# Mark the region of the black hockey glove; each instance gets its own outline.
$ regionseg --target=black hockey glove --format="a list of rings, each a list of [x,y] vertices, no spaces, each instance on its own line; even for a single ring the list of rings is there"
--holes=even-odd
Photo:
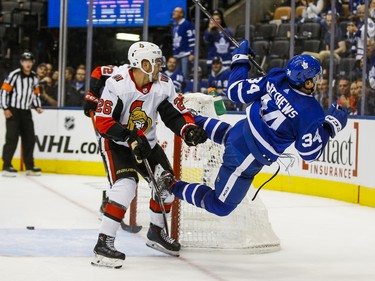
[[[337,134],[340,131],[345,127],[347,123],[348,113],[347,109],[344,107],[339,106],[337,103],[333,103],[328,109],[325,117],[325,121],[324,124],[329,126],[329,127],[331,131],[330,135],[333,139]]]
[[[134,130],[132,131],[131,131],[127,141],[134,154],[136,158],[139,162],[143,159],[147,158],[151,153],[151,148],[149,143],[146,137],[141,130]]]
[[[91,93],[92,92],[87,92],[85,96],[85,99],[83,107],[84,111],[84,114],[88,117],[90,117],[90,111],[96,111],[96,109],[98,102],[98,98]]]
[[[185,130],[183,134],[183,138],[185,142],[188,146],[194,146],[198,144],[203,143],[207,140],[207,135],[205,131],[202,127],[194,125],[189,125]]]

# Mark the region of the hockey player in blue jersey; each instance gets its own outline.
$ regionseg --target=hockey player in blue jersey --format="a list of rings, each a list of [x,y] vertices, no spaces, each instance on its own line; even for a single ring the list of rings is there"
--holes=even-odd
[[[227,123],[199,115],[195,117],[196,124],[203,127],[211,140],[225,145],[223,161],[215,181],[215,190],[201,183],[190,183],[182,181],[175,181],[168,173],[164,173],[158,180],[161,185],[170,189],[175,196],[207,211],[220,216],[225,216],[231,213],[243,199],[249,189],[255,175],[261,170],[264,165],[270,165],[280,157],[286,148],[293,144],[302,158],[307,161],[315,160],[320,156],[330,137],[335,137],[337,133],[345,127],[347,122],[347,113],[346,109],[333,104],[325,114],[313,95],[321,75],[321,66],[316,59],[308,55],[297,55],[288,62],[285,68],[274,68],[264,77],[247,79],[250,66],[248,55],[250,50],[248,41],[241,42],[239,47],[233,53],[227,95],[229,99],[249,105],[246,111],[246,118],[239,121],[232,127]]]

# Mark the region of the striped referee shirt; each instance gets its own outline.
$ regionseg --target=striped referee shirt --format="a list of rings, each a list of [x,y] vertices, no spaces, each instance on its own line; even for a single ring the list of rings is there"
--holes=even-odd
[[[19,109],[28,110],[32,108],[41,108],[40,93],[40,89],[38,84],[38,80],[34,71],[30,71],[32,72],[28,76],[24,74],[21,68],[18,68],[10,73],[8,77],[4,81],[1,87],[0,98],[0,108],[6,109],[11,108],[15,108]]]

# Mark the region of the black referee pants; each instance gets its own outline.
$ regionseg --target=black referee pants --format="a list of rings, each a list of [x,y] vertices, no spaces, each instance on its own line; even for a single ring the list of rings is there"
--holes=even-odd
[[[35,143],[35,133],[34,126],[32,118],[31,110],[23,110],[14,108],[10,108],[13,116],[10,118],[6,119],[6,132],[5,143],[3,147],[3,169],[11,166],[11,162],[17,147],[19,136],[21,136],[22,145],[23,153],[23,159],[27,170],[32,169],[34,165],[34,161],[33,154]]]

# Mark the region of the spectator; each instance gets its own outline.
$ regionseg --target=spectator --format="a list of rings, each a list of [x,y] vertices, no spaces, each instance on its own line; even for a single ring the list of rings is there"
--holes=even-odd
[[[174,21],[172,32],[173,48],[173,55],[177,60],[177,68],[182,70],[184,77],[189,77],[189,71],[192,63],[194,59],[195,35],[195,31],[194,27],[191,22],[184,18],[185,12],[182,7],[176,7],[173,12],[173,16],[172,17]]]
[[[375,46],[375,42],[372,38],[367,41],[367,51],[366,72],[366,77],[369,77],[370,85],[371,87],[371,82],[373,79],[374,72],[375,58],[375,54],[374,50]],[[352,71],[353,76],[356,80],[361,79],[362,79],[362,75],[364,63],[363,56],[360,60],[356,61],[356,62]]]
[[[53,67],[51,63],[46,63],[46,76],[51,77],[52,77],[53,71]]]
[[[82,68],[78,68],[76,72],[75,78],[70,84],[69,82],[66,89],[67,93],[65,98],[66,98],[65,106],[83,106],[85,95],[85,78],[86,70]]]
[[[215,56],[220,56],[222,59],[224,67],[229,67],[231,62],[231,53],[234,49],[235,46],[233,44],[222,31],[218,29],[218,28],[212,20],[208,23],[208,28],[205,30],[203,38],[208,45],[207,68],[209,72],[211,70],[212,60]],[[215,10],[213,13],[212,18],[223,27],[226,32],[232,36],[234,36],[232,32],[226,25],[223,16],[222,12],[219,10]]]
[[[355,81],[356,82],[352,82],[350,86],[350,110],[348,110],[349,114],[352,115],[357,115],[358,111],[357,104],[361,96],[361,94],[358,90],[357,82]],[[360,89],[362,89],[362,81],[358,81],[359,84],[360,82]]]
[[[327,78],[323,78],[317,87],[317,91],[315,95],[314,94],[315,99],[319,102],[325,112],[328,108],[328,92],[329,94],[328,80]]]
[[[19,137],[21,136],[22,144],[23,158],[26,168],[26,175],[41,175],[41,169],[35,166],[33,154],[35,143],[35,136],[34,125],[32,117],[31,108],[35,108],[38,113],[42,113],[41,102],[39,96],[39,91],[38,80],[35,73],[32,69],[34,62],[34,56],[29,52],[24,52],[21,56],[20,61],[21,67],[11,72],[2,85],[0,95],[0,106],[4,111],[6,122],[6,130],[5,143],[3,147],[3,176],[15,177],[18,171],[14,169],[11,162],[17,147]]]
[[[363,56],[364,50],[363,51],[364,45],[364,31],[365,9],[365,5],[361,5],[358,9],[359,22],[357,26],[353,24],[348,25],[347,30],[347,32],[348,38],[353,37],[354,37],[353,46],[355,51],[355,56],[356,60],[360,60]],[[370,18],[368,18],[367,21],[367,40],[372,39],[375,37],[375,25],[374,21]]]
[[[360,6],[365,4],[365,0],[350,0],[346,1],[349,2],[349,6],[350,14],[353,15],[357,15],[359,6]]]
[[[350,109],[350,83],[349,79],[345,77],[341,77],[339,80],[338,85],[338,97],[337,101],[338,105],[342,106],[348,109],[349,107]]]
[[[179,93],[183,90],[182,89],[184,81],[184,77],[181,71],[182,70],[177,69],[177,59],[174,57],[170,57],[167,62],[167,70],[163,72],[166,75],[171,79],[175,87],[176,92]]]
[[[82,69],[86,70],[86,68],[84,64],[79,64],[77,68],[78,71],[78,69]]]
[[[67,68],[66,66],[65,73],[65,81],[68,82],[72,81],[74,77],[75,73],[75,71],[73,67],[68,66]]]
[[[45,63],[42,63],[38,65],[36,71],[37,78],[40,82],[43,78],[45,78],[47,74],[47,68]]]
[[[370,2],[369,9],[369,15],[374,21],[375,17],[375,0],[371,0]]]
[[[330,13],[332,10],[331,0],[324,0],[323,7],[323,8],[320,14],[322,15]],[[343,12],[342,9],[342,0],[338,0],[340,1],[334,1],[336,2],[335,5],[336,13],[339,17],[340,14],[341,16]]]
[[[224,67],[223,64],[221,57],[217,56],[213,58],[212,63],[212,69],[208,79],[208,83],[209,87],[211,87],[216,88],[219,95],[225,95],[228,82],[228,77],[229,79],[230,72],[229,68]]]
[[[323,48],[319,53],[307,52],[303,53],[311,55],[319,59],[320,63],[323,63],[324,59],[329,58],[330,56],[330,41],[331,35],[332,15],[330,12],[328,15],[327,13],[325,20],[327,27],[327,28],[323,37]],[[335,26],[334,45],[334,49],[333,53],[335,57],[338,61],[340,60],[341,56],[344,56],[346,52],[346,45],[344,35],[341,29],[337,24],[336,19],[335,21]]]
[[[230,72],[229,68],[224,67],[222,61],[221,57],[217,56],[213,58],[212,63],[212,69],[208,79],[208,86],[216,89],[218,96],[222,97],[224,102],[227,109],[227,110],[234,111],[238,111],[242,110],[242,105],[239,104],[239,105],[238,109],[235,103],[227,98],[226,94],[228,82],[228,77],[229,79]]]
[[[201,93],[207,94],[208,84],[208,83],[207,79],[202,79],[202,70],[200,66],[198,66],[198,80],[197,91]],[[193,93],[194,80],[195,79],[191,78],[186,84],[186,86],[183,91],[184,94]],[[193,70],[190,72],[193,73]],[[190,76],[192,77],[192,74]]]
[[[302,5],[306,6],[305,7],[302,13],[302,16],[301,23],[309,21],[315,21],[320,22],[321,20],[320,14],[322,11],[324,7],[324,1],[322,0],[301,0]]]
[[[362,105],[361,107],[362,101],[362,90],[363,84],[362,86],[362,81],[357,81],[357,89],[359,97],[357,104],[358,115],[362,115],[373,116],[375,115],[375,91],[371,89],[368,85],[366,85],[365,92],[365,96],[364,115],[362,112]]]
[[[59,72],[56,70],[54,71],[53,72],[51,77],[52,79],[52,83],[54,87],[57,87],[58,83]]]
[[[40,89],[41,89],[41,93],[40,97],[41,97],[42,106],[57,106],[57,95],[58,95],[57,91],[57,87],[54,87],[52,78],[48,76],[44,77],[39,83]]]

